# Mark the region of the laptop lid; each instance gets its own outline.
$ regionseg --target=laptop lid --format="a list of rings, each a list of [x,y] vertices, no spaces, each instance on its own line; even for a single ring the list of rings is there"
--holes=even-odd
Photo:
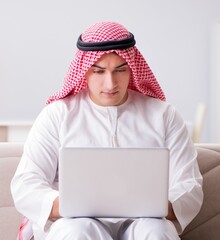
[[[63,148],[60,150],[59,173],[59,209],[61,216],[66,217],[121,217],[125,218],[138,217],[165,217],[168,212],[168,185],[169,153],[168,149],[162,148],[75,148]]]

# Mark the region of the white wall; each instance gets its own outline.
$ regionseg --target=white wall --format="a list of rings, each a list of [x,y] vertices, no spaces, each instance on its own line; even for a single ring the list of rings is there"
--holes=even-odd
[[[220,19],[213,27],[213,34],[211,47],[210,72],[210,80],[209,85],[210,83],[209,94],[209,102],[208,100],[209,105],[210,113],[208,117],[209,123],[209,136],[212,141],[219,142],[220,142],[220,89]]]
[[[215,100],[210,98],[217,80],[215,75],[217,64],[210,65],[215,59],[215,45],[213,39],[214,26],[220,18],[220,0],[141,0],[136,1],[130,0],[123,1],[113,0],[109,1],[97,0],[76,1],[72,0],[40,0],[36,1],[26,0],[0,0],[0,121],[6,121],[11,119],[28,121],[34,119],[42,108],[48,96],[60,88],[69,64],[74,54],[76,40],[81,32],[95,22],[108,20],[120,22],[133,32],[137,41],[137,46],[144,55],[166,94],[168,102],[173,103],[186,120],[193,121],[197,104],[201,101],[208,105],[208,114],[203,139],[207,142],[217,141],[216,131],[214,127],[210,130],[208,125],[211,120],[213,125],[217,125],[217,119],[213,121],[213,110],[211,106]],[[219,103],[215,106],[220,108]]]

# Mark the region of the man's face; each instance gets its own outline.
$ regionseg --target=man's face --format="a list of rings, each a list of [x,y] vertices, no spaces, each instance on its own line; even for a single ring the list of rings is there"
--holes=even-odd
[[[92,101],[96,104],[102,106],[117,106],[123,104],[127,100],[128,94],[127,90],[130,78],[131,71],[125,60],[121,57],[115,53],[110,53],[102,56],[88,71],[86,75],[86,79],[88,84],[89,94]]]

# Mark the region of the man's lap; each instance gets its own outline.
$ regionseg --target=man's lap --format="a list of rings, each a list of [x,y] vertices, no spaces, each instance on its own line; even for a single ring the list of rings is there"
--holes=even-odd
[[[75,239],[83,239],[88,240],[92,239],[101,240],[110,240],[115,239],[128,240],[132,240],[153,239],[152,236],[156,239],[179,239],[175,228],[172,222],[168,220],[164,219],[149,218],[129,219],[122,219],[114,221],[110,219],[77,218],[71,219],[61,218],[53,223],[50,228],[47,236],[45,240],[50,240],[55,238],[58,239],[74,239],[71,236]]]

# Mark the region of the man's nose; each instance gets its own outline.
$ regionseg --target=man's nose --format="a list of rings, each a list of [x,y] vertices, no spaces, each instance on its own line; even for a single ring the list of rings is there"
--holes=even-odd
[[[107,75],[106,73],[105,81],[105,85],[108,90],[114,89],[116,87],[117,83],[116,79],[115,78],[112,73],[108,73]]]

